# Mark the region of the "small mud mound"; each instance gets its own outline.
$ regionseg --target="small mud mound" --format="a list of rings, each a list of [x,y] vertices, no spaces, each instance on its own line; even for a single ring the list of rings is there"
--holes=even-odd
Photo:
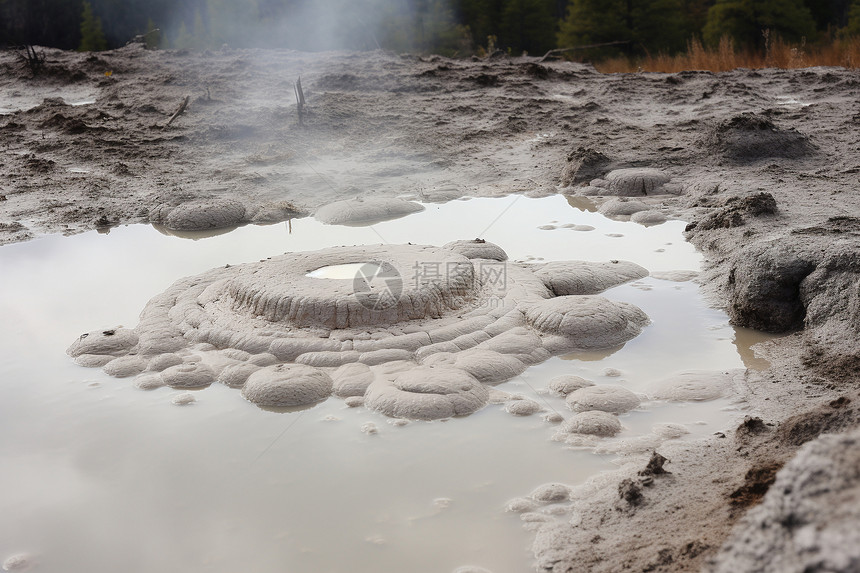
[[[623,428],[617,416],[611,413],[600,410],[587,410],[589,411],[579,412],[562,424],[557,432],[555,439],[561,441],[565,438],[567,434],[577,434],[590,435],[602,437],[611,437],[616,435],[621,432]]]
[[[501,247],[482,241],[455,241],[446,248],[410,245],[387,245],[383,247],[345,247],[283,255],[254,263],[213,269],[199,276],[182,279],[148,303],[135,330],[118,329],[84,334],[67,350],[82,365],[100,367],[115,377],[135,377],[138,388],[198,388],[217,382],[242,390],[243,397],[262,407],[301,407],[331,396],[361,399],[368,408],[393,417],[429,420],[470,414],[489,402],[488,384],[503,383],[556,353],[578,348],[595,349],[618,346],[637,336],[650,319],[636,306],[595,296],[556,296],[547,284],[567,289],[596,282],[605,287],[648,272],[632,263],[578,263],[558,267],[560,281],[553,280],[553,267],[546,266],[539,277],[530,266],[510,263]],[[354,277],[312,275],[323,267],[359,266]],[[525,414],[528,405],[519,405],[514,413]]]
[[[161,206],[152,212],[150,218],[153,224],[160,225],[171,231],[199,231],[237,227],[247,222],[245,205],[237,201],[225,198],[215,198],[190,201],[173,206]]]
[[[556,296],[577,295],[590,295],[597,294],[613,287],[649,276],[648,270],[632,262],[618,260],[604,263],[594,263],[582,261],[561,261],[548,263],[539,268],[535,273]]]
[[[562,186],[569,186],[589,181],[600,178],[611,168],[612,162],[609,157],[599,151],[585,147],[579,147],[567,155],[567,160],[562,172],[561,181]]]
[[[621,414],[637,408],[640,404],[640,398],[631,391],[621,386],[613,385],[602,385],[582,388],[573,392],[567,396],[566,401],[568,408],[579,413],[594,411],[600,411],[612,414]]]
[[[730,270],[726,287],[730,303],[729,313],[734,323],[772,332],[783,332],[801,328],[816,329],[814,342],[825,349],[824,354],[833,354],[828,350],[841,346],[838,355],[857,354],[855,349],[844,344],[846,340],[854,340],[860,330],[860,297],[856,286],[860,283],[860,241],[843,233],[839,241],[826,234],[822,236],[810,233],[785,235],[753,243],[736,252],[729,260]]]
[[[396,198],[369,198],[357,198],[330,203],[319,208],[314,214],[315,219],[325,224],[363,226],[398,218],[425,210],[421,204]]]
[[[617,169],[607,174],[606,179],[609,184],[607,194],[621,196],[638,196],[659,194],[665,191],[661,188],[670,181],[670,177],[657,169],[641,168]]]
[[[649,195],[679,195],[683,193],[683,187],[678,183],[673,181],[669,175],[657,169],[649,168],[622,168],[608,172],[603,179],[594,179],[590,181],[589,185],[579,190],[579,194],[589,196],[639,197]]]
[[[749,217],[757,217],[773,215],[777,214],[777,204],[771,193],[761,192],[754,195],[743,197],[735,196],[727,199],[723,207],[710,214],[703,220],[689,224],[685,230],[690,231],[694,229],[701,230],[711,230],[721,228],[732,228],[745,225]]]
[[[736,376],[742,379],[744,370],[724,371],[690,371],[681,373],[652,385],[649,394],[652,399],[683,402],[713,400],[728,395],[733,385]]]
[[[740,163],[746,163],[768,158],[782,158],[797,159],[815,154],[816,148],[805,135],[794,129],[785,130],[778,127],[768,119],[754,114],[741,114],[717,125],[710,137],[709,147],[716,153],[727,159]]]
[[[738,252],[734,259],[728,279],[729,313],[734,323],[769,332],[783,332],[802,328],[807,311],[800,296],[800,284],[816,267],[815,258],[797,245],[791,245],[781,240],[753,243]]]

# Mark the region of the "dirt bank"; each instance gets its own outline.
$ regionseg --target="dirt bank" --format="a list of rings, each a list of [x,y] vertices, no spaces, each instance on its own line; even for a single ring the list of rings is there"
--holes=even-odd
[[[604,76],[580,64],[519,59],[460,61],[378,53],[328,54],[224,50],[216,53],[152,52],[132,47],[91,55],[48,50],[44,72],[33,78],[14,52],[0,53],[0,107],[10,112],[0,117],[1,166],[6,176],[0,184],[0,244],[23,240],[40,233],[73,232],[137,222],[165,223],[175,219],[192,226],[269,223],[305,215],[332,201],[371,196],[443,201],[462,196],[584,194],[601,204],[605,194],[621,204],[639,200],[651,215],[689,220],[689,238],[708,258],[702,284],[735,323],[787,334],[759,349],[773,364],[767,371],[748,373],[743,396],[751,417],[736,429],[705,441],[661,447],[664,471],[637,458],[619,472],[585,487],[568,521],[538,530],[535,551],[542,569],[555,571],[688,570],[704,567],[720,570],[773,550],[788,555],[800,547],[789,534],[758,540],[754,551],[737,540],[759,520],[773,519],[779,496],[799,505],[810,492],[787,493],[769,487],[774,483],[790,483],[806,465],[823,463],[834,451],[833,440],[809,445],[793,463],[796,450],[826,432],[843,432],[857,426],[860,311],[860,102],[856,97],[860,73],[833,68]],[[803,514],[804,525],[826,530],[829,517],[813,507]],[[301,75],[307,104],[300,124],[295,103],[293,82]],[[625,185],[611,171],[630,168],[655,169]],[[169,127],[165,124],[186,95],[190,106]],[[830,566],[807,550],[809,571]],[[852,555],[843,555],[835,570],[850,570]],[[199,206],[217,214],[214,220],[199,219]],[[839,517],[856,529],[856,511]]]

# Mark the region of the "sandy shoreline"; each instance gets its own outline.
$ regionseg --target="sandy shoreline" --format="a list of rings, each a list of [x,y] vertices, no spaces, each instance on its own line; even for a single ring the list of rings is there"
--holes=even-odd
[[[788,334],[757,348],[773,365],[766,372],[748,371],[742,396],[750,417],[734,431],[701,442],[661,446],[666,474],[646,469],[647,458],[634,459],[615,475],[586,486],[575,502],[578,519],[539,530],[534,551],[546,571],[685,571],[699,569],[783,570],[765,560],[769,552],[795,557],[796,570],[851,570],[858,565],[857,544],[828,545],[829,519],[857,530],[859,478],[849,476],[829,493],[789,501],[806,508],[802,524],[824,534],[803,546],[802,528],[773,509],[787,492],[770,487],[828,459],[849,467],[818,434],[855,431],[860,415],[856,374],[860,359],[856,341],[860,328],[860,147],[856,90],[860,73],[835,68],[603,76],[582,65],[521,59],[472,62],[382,54],[319,54],[228,50],[216,53],[151,52],[132,46],[116,51],[90,55],[49,50],[45,75],[31,80],[12,52],[0,53],[0,89],[11,105],[29,109],[0,116],[5,181],[0,184],[0,243],[20,242],[40,233],[70,233],[128,223],[163,222],[173,207],[190,201],[217,206],[230,223],[270,223],[308,214],[333,201],[358,197],[401,197],[440,202],[464,196],[583,194],[600,204],[619,197],[597,198],[590,183],[619,168],[655,168],[671,182],[671,192],[632,196],[660,216],[690,221],[688,237],[707,257],[708,267],[700,280],[716,306],[725,307],[736,324]],[[292,82],[301,75],[309,107],[301,127],[295,112]],[[846,514],[834,517],[816,509],[834,501],[826,497],[841,495]],[[163,127],[186,94],[191,106],[168,128]]]

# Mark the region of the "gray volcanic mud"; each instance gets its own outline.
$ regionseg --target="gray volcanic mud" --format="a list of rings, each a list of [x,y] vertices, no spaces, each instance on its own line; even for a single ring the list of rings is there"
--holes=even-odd
[[[576,484],[611,467],[610,456],[673,439],[694,440],[713,432],[737,414],[725,397],[706,402],[649,400],[650,386],[678,370],[735,368],[743,365],[724,314],[706,308],[694,284],[643,277],[596,294],[563,295],[626,302],[640,308],[654,321],[621,348],[579,351],[547,359],[505,382],[469,387],[488,392],[487,404],[472,414],[443,422],[409,422],[364,408],[366,388],[363,374],[333,381],[336,397],[303,406],[257,406],[240,398],[240,386],[249,394],[259,389],[252,375],[263,371],[262,389],[274,387],[279,401],[327,384],[315,371],[339,368],[277,363],[275,355],[197,344],[147,360],[148,374],[117,379],[76,365],[62,352],[83,325],[99,326],[95,340],[116,338],[104,349],[116,351],[134,340],[127,333],[152,295],[168,290],[176,278],[263,259],[284,249],[294,254],[344,250],[336,245],[377,241],[381,235],[398,245],[413,240],[499,256],[500,250],[454,240],[499,219],[486,233],[489,241],[511,245],[508,262],[535,271],[561,261],[572,252],[606,262],[612,252],[658,272],[697,267],[701,259],[689,244],[678,240],[683,224],[644,227],[572,208],[563,195],[536,200],[516,196],[429,205],[424,212],[371,227],[326,226],[309,217],[287,225],[247,226],[231,233],[194,241],[164,235],[144,226],[121,227],[104,236],[93,232],[71,237],[48,237],[0,248],[3,336],[3,419],[15,439],[4,441],[0,453],[11,469],[3,475],[2,515],[0,553],[7,557],[27,552],[46,571],[85,568],[90,571],[169,569],[172,563],[193,570],[203,554],[221,569],[253,560],[255,571],[281,570],[286,562],[296,569],[451,571],[469,563],[497,573],[514,573],[531,567],[530,531],[551,513],[504,511],[508,503],[546,483]],[[578,384],[625,386],[643,401],[634,411],[608,415],[616,435],[594,435],[595,424],[567,426],[557,439],[561,419],[574,417],[563,397]],[[203,389],[163,384],[209,375],[226,363],[216,382]],[[108,550],[92,551],[91,539],[107,519],[113,526]],[[499,353],[491,367],[472,371],[489,379],[515,362]],[[431,368],[445,373],[481,365],[465,356]],[[269,380],[297,367],[299,387],[268,386]],[[155,553],[126,532],[157,532],[161,551]],[[341,368],[369,373],[383,366],[354,362]],[[660,425],[681,424],[688,434],[669,436]],[[428,381],[417,362],[411,368],[426,389]],[[27,520],[17,520],[15,507],[27,507]],[[591,232],[574,231],[570,224],[595,227]],[[616,266],[595,261],[575,268]],[[589,289],[602,273],[587,274]],[[129,368],[141,363],[125,355]],[[390,385],[377,385],[383,397]],[[558,512],[551,502],[542,510]],[[440,352],[435,360],[454,357]]]
[[[379,53],[325,54],[225,50],[214,53],[154,52],[131,46],[117,51],[89,55],[46,50],[46,73],[32,79],[12,51],[0,54],[0,118],[4,179],[0,184],[0,242],[18,242],[46,232],[72,233],[130,222],[153,222],[172,232],[214,231],[251,222],[271,223],[313,213],[327,218],[325,205],[349,200],[359,222],[365,215],[357,203],[385,197],[382,219],[403,215],[416,207],[461,197],[567,193],[571,203],[648,226],[676,218],[689,221],[688,236],[708,260],[700,283],[736,324],[788,335],[759,346],[771,369],[749,374],[745,393],[753,422],[695,448],[660,446],[669,474],[640,475],[648,460],[622,470],[587,503],[588,521],[570,517],[537,545],[541,567],[550,570],[688,570],[731,554],[719,549],[743,514],[762,499],[742,492],[769,490],[775,472],[820,432],[845,430],[853,418],[829,404],[854,399],[860,328],[859,197],[858,72],[836,68],[659,74],[600,75],[588,66],[526,58],[467,61]],[[308,109],[300,126],[291,99],[293,80],[302,75]],[[189,109],[168,128],[166,121],[186,95],[191,96]],[[130,373],[144,365],[127,357],[112,368],[116,374]],[[784,429],[804,426],[812,428],[802,441]],[[588,224],[577,222],[569,230],[587,233]],[[556,260],[591,259],[573,252]],[[568,232],[547,221],[546,232]],[[442,245],[408,238],[403,243]],[[779,542],[781,552],[794,546]]]
[[[529,266],[507,262],[507,255],[496,245],[483,241],[455,241],[441,248],[410,245],[387,245],[380,247],[345,247],[283,255],[255,263],[214,269],[202,275],[182,279],[148,303],[135,330],[113,329],[82,333],[67,351],[83,365],[98,365],[114,377],[140,376],[139,384],[192,388],[209,386],[223,373],[230,386],[242,386],[242,396],[261,406],[303,406],[326,399],[336,387],[350,387],[349,396],[364,396],[366,407],[397,418],[432,420],[473,413],[489,401],[486,385],[502,383],[554,354],[618,347],[638,335],[650,319],[636,306],[591,295],[555,293],[597,292],[649,275],[645,268],[623,260],[605,264],[584,262],[552,263],[533,273]],[[309,275],[324,267],[354,264],[369,260],[373,276],[357,275],[354,280],[319,278]],[[189,363],[183,359],[190,348],[219,350]],[[570,288],[570,284],[590,283],[587,289]],[[259,368],[239,367],[243,362]],[[248,377],[243,385],[239,372]]]

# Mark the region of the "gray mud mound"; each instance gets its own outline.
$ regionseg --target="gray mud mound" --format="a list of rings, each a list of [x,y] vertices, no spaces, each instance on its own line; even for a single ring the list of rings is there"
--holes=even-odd
[[[710,570],[714,573],[733,573],[739,571],[759,571],[765,573],[822,573],[826,572],[853,573],[860,570],[860,454],[860,432],[856,430],[846,435],[825,435],[805,445],[791,462],[778,472],[761,504],[748,512],[716,557]]]
[[[460,240],[449,243],[443,246],[443,248],[451,250],[460,254],[470,259],[486,259],[499,261],[503,261],[507,260],[507,254],[498,246],[481,239],[475,239],[473,240]]]
[[[744,113],[722,122],[715,127],[710,137],[710,146],[713,151],[734,162],[743,163],[770,158],[779,158],[798,159],[816,154],[816,148],[805,135],[794,129],[781,129],[767,118],[751,113]]]
[[[361,226],[399,218],[417,212],[423,211],[424,207],[418,203],[403,200],[396,198],[381,198],[370,197],[366,198],[358,198],[330,203],[319,208],[314,214],[314,218],[325,224]]]
[[[843,345],[848,337],[856,337],[860,331],[860,230],[860,222],[852,217],[832,218],[822,225],[797,230],[790,234],[753,243],[740,250],[730,259],[726,290],[730,302],[729,313],[734,323],[772,332],[781,332],[807,327],[809,336],[829,338],[831,344]]]
[[[715,210],[707,215],[703,220],[692,223],[686,227],[688,231],[694,229],[701,231],[712,230],[722,228],[732,228],[745,225],[752,218],[772,216],[778,213],[777,202],[771,193],[761,192],[753,195],[729,197],[724,203],[723,207]]]
[[[754,243],[741,250],[734,258],[734,263],[729,278],[730,315],[736,324],[771,332],[781,332],[802,328],[805,317],[805,307],[800,298],[800,284],[816,267],[814,256],[800,245],[778,239],[773,241]]]
[[[652,399],[683,402],[716,400],[729,394],[733,387],[735,376],[743,377],[743,370],[725,371],[691,371],[683,372],[651,385],[649,389],[649,395]]]
[[[569,348],[584,349],[592,349],[607,348],[620,345],[636,337],[649,322],[648,317],[640,309],[630,304],[611,301],[599,296],[564,296],[545,300],[531,305],[524,314],[529,324],[539,332],[560,337],[559,343],[567,342],[574,345]]]
[[[599,179],[610,169],[612,162],[609,157],[599,151],[586,147],[579,147],[567,156],[565,165],[562,172],[561,181],[562,186],[571,186],[580,183],[588,182],[594,179]]]
[[[626,199],[626,197],[621,199],[611,199],[602,204],[597,211],[609,218],[625,217],[648,211],[650,206],[640,201]]]
[[[150,215],[150,221],[154,224],[161,225],[172,231],[200,231],[238,227],[246,223],[246,208],[242,203],[228,198],[213,198],[190,201],[171,206],[165,205],[154,210]]]
[[[567,396],[566,401],[567,406],[575,412],[582,413],[592,411],[599,411],[612,414],[621,414],[637,408],[640,403],[639,397],[631,391],[621,386],[613,385],[596,385],[582,388],[574,391]]]
[[[668,193],[663,187],[670,181],[670,177],[657,169],[643,168],[627,168],[612,171],[606,175],[605,179],[608,183],[605,194],[610,195],[631,197]]]
[[[308,405],[328,398],[332,390],[332,380],[326,373],[314,368],[299,364],[278,364],[258,370],[251,374],[242,388],[242,395],[251,402],[264,407],[292,407]]]
[[[481,241],[455,241],[446,248],[411,245],[344,247],[288,254],[253,263],[220,268],[180,280],[148,303],[135,330],[98,331],[81,336],[67,351],[85,365],[105,366],[105,371],[117,377],[140,375],[141,385],[153,389],[165,384],[176,388],[204,387],[216,381],[241,390],[244,397],[263,407],[303,406],[334,395],[363,400],[368,408],[393,417],[429,420],[470,414],[489,401],[488,385],[515,378],[528,367],[566,350],[616,347],[637,336],[650,319],[636,306],[595,296],[556,296],[556,292],[590,292],[648,274],[646,270],[631,263],[552,263],[536,274],[531,266],[509,262],[501,247]],[[360,267],[353,278],[323,278],[311,273],[322,268],[350,264]],[[445,277],[415,274],[423,268],[445,270]],[[523,415],[526,404],[513,408]],[[489,266],[500,272],[485,272]]]
[[[594,295],[616,286],[649,276],[648,270],[634,263],[627,261],[614,261],[599,263],[580,261],[561,261],[547,263],[538,269],[535,273],[556,296],[575,295]]]
[[[563,439],[566,434],[574,434],[591,435],[601,437],[611,437],[616,435],[621,432],[622,426],[617,416],[609,412],[598,410],[587,410],[589,411],[579,412],[566,421],[560,426],[556,435],[556,439]]]
[[[466,372],[457,369],[425,367],[421,366],[402,373],[391,381],[377,381],[370,385],[365,396],[365,405],[370,409],[375,410],[394,418],[429,420],[440,419],[471,414],[487,404],[489,397],[489,389]]]

